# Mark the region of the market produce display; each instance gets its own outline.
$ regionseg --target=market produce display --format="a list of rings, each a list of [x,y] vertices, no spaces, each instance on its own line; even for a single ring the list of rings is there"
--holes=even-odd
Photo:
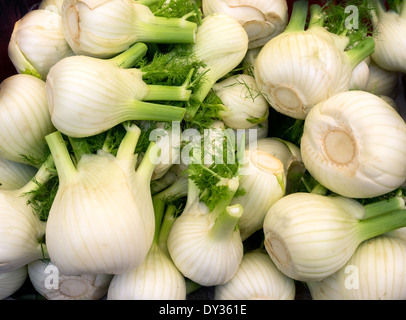
[[[43,0],[16,21],[8,40],[7,53],[15,72],[0,83],[0,299],[73,300],[186,300],[190,299],[239,300],[257,299],[270,300],[406,300],[406,133],[404,88],[406,65],[404,33],[406,1],[383,1],[187,0]]]

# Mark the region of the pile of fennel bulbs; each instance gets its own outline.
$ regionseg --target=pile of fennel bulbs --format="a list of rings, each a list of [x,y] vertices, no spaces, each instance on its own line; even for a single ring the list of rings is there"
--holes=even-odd
[[[406,206],[406,107],[404,90],[406,63],[402,41],[394,36],[405,32],[406,0],[389,7],[380,1],[344,1],[339,5],[320,6],[319,2],[274,0],[43,0],[15,24],[7,51],[17,73],[0,83],[0,299],[91,300],[177,300],[200,299],[227,300],[349,300],[406,299]],[[363,22],[370,19],[371,25],[354,29],[348,28],[348,5],[356,5]]]

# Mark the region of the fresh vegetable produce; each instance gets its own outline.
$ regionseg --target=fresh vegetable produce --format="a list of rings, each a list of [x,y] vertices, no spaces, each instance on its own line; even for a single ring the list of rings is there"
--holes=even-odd
[[[0,299],[82,300],[297,299],[403,299],[403,244],[406,230],[406,122],[405,77],[402,70],[383,67],[373,55],[379,51],[379,22],[388,12],[402,13],[402,1],[375,2],[367,1],[153,0],[43,0],[15,25],[15,32],[8,43],[10,62],[16,73],[1,82],[0,100]],[[44,43],[38,37],[38,25],[43,26]],[[58,38],[48,33],[57,29]]]

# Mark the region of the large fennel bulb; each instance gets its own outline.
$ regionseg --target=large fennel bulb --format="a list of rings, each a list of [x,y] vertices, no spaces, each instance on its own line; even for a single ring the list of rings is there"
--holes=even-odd
[[[376,63],[381,67],[389,71],[400,72],[406,72],[406,41],[404,41],[404,33],[406,29],[406,3],[403,1],[398,11],[385,9],[383,2],[376,0],[376,10],[371,12],[372,23],[375,30],[374,35],[375,45],[375,49],[371,56]]]
[[[406,278],[403,271],[406,266],[406,243],[401,239],[389,233],[362,242],[348,261],[342,268],[332,275],[320,281],[307,282],[313,300],[405,300],[406,296]]]
[[[97,300],[103,298],[107,292],[113,275],[104,274],[66,275],[62,274],[54,264],[47,259],[42,259],[33,261],[28,264],[28,276],[35,290],[45,298],[48,300]]]
[[[238,181],[237,178],[228,181],[229,185],[229,194],[217,204],[214,210],[210,211],[207,205],[199,200],[199,191],[193,181],[189,180],[188,187],[188,196],[186,205],[181,215],[177,217],[171,228],[167,241],[168,252],[176,266],[185,277],[200,285],[209,286],[224,284],[231,279],[237,270],[243,256],[243,246],[237,223],[243,212],[242,206],[238,204],[231,206],[230,202],[238,187]]]
[[[372,215],[373,210],[368,205],[364,206],[355,199],[338,196],[326,196],[314,193],[297,192],[285,196],[276,202],[270,209],[265,218],[263,228],[265,240],[265,247],[278,269],[291,278],[301,281],[319,281],[333,274],[346,264],[360,244],[364,241],[404,226],[406,222],[404,203],[394,210],[384,205]]]
[[[45,135],[54,131],[55,129],[51,121],[48,109],[48,104],[46,95],[45,82],[31,75],[21,74],[16,74],[5,79],[0,85],[0,121],[2,125],[0,127],[0,157],[13,161],[21,163],[29,163],[28,158],[43,159],[46,153],[46,148]]]
[[[50,68],[57,62],[65,57],[73,55],[72,51],[65,39],[62,28],[61,17],[59,13],[48,10],[39,10],[31,10],[15,23],[8,46],[8,53],[11,61],[19,73],[26,73],[35,75],[45,80]]]
[[[397,111],[383,99],[371,93],[360,91],[351,91],[338,94],[316,105],[309,113],[304,124],[304,130],[301,141],[301,152],[305,166],[318,182],[332,191],[342,195],[357,198],[364,198],[378,196],[398,188],[406,180],[406,164],[404,160],[406,149],[406,124]]]
[[[83,154],[75,167],[68,151],[62,134],[58,131],[45,137],[54,158],[59,180],[59,187],[48,216],[46,235],[46,243],[50,259],[64,275],[90,274],[116,274],[128,271],[139,265],[144,259],[152,243],[154,231],[154,215],[150,187],[150,180],[157,156],[155,144],[152,142],[141,163],[136,170],[136,156],[134,152],[141,130],[134,125],[126,125],[127,133],[121,143],[116,156],[101,150],[95,154]]]
[[[53,166],[52,158],[48,158],[30,181],[22,187],[18,189],[6,190],[0,190],[0,237],[2,240],[0,243],[0,273],[15,270],[37,259],[41,259],[44,255],[43,240],[46,228],[45,222],[40,219],[39,215],[30,204],[36,190],[50,179]]]
[[[288,22],[288,5],[286,0],[278,0],[274,1],[264,0],[238,0],[234,1],[224,0],[202,0],[202,6],[203,14],[208,15],[214,13],[221,13],[229,15],[238,21],[245,29],[249,38],[249,48],[256,48],[261,46],[277,35],[283,32]]]
[[[167,237],[175,218],[176,207],[169,205],[166,209],[164,201],[154,198],[155,222],[156,227],[154,240],[148,253],[142,264],[136,268],[120,275],[114,275],[108,291],[107,300],[186,300],[186,282],[184,277],[181,272],[177,269],[168,253],[166,245]]]
[[[2,158],[0,158],[0,189],[18,189],[22,187],[30,181],[34,176],[37,171],[36,168],[25,164],[12,161]]]
[[[258,89],[255,78],[247,74],[239,74],[227,78],[213,85],[213,90],[221,100],[225,108],[219,112],[220,119],[230,128],[237,129],[246,129],[251,128],[267,119],[269,110],[269,104]]]
[[[305,31],[304,27],[307,15],[307,1],[295,1],[290,21],[284,32],[267,42],[262,48],[255,61],[254,74],[260,91],[276,111],[293,118],[304,119],[313,106],[337,93],[348,91],[350,87],[352,73],[354,68],[373,51],[374,41],[368,38],[352,49],[345,51],[347,43],[319,26],[311,26]]]
[[[5,272],[0,272],[0,300],[4,299],[9,297],[20,289],[23,285],[27,278],[28,274],[27,269],[27,264],[21,267],[11,271]]]
[[[79,55],[68,57],[60,61],[51,68],[46,81],[46,93],[49,104],[49,112],[54,126],[62,133],[72,137],[85,137],[103,132],[124,121],[133,120],[180,121],[183,117],[185,110],[182,108],[146,102],[143,100],[188,100],[190,92],[181,86],[161,91],[162,86],[147,85],[142,78],[142,72],[135,68],[127,68],[126,62],[131,64],[134,55],[145,54],[145,44],[136,44],[125,52],[110,59],[103,59]],[[123,57],[130,57],[129,61],[122,62]]]
[[[214,300],[294,300],[296,291],[294,280],[288,277],[279,270],[277,268],[269,255],[261,250],[256,250],[245,253],[237,271],[231,280],[224,284],[216,286],[214,290]]]
[[[62,5],[61,12],[64,33],[65,37],[75,54],[82,54],[96,57],[105,58],[110,57],[127,49],[132,45],[137,42],[172,43],[194,43],[195,39],[196,24],[185,19],[188,17],[180,18],[169,18],[155,17],[151,11],[147,6],[132,0],[98,0],[94,1],[84,0],[65,0]]]

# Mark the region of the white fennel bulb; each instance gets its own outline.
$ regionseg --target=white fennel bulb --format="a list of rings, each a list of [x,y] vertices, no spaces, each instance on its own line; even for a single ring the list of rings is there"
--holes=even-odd
[[[406,220],[404,202],[395,209],[385,204],[375,211],[370,207],[364,206],[357,200],[340,196],[328,196],[312,193],[297,192],[288,195],[277,201],[270,209],[265,218],[263,228],[265,238],[264,242],[266,250],[279,269],[288,276],[299,281],[319,281],[333,274],[346,264],[360,244],[364,241],[406,225]]]
[[[363,60],[359,64],[355,66],[352,72],[350,80],[349,90],[362,90],[366,91],[367,85],[368,85],[369,75],[370,74],[369,69],[369,65],[367,61]]]
[[[22,287],[26,280],[28,275],[27,268],[27,264],[21,267],[11,271],[5,272],[0,272],[0,300],[2,300],[9,297],[16,292]]]
[[[62,21],[65,37],[75,54],[80,54],[102,58],[107,58],[117,54],[127,49],[136,42],[171,43],[194,43],[195,39],[196,24],[187,20],[188,16],[181,18],[168,18],[156,17],[147,6],[132,0],[98,0],[94,1],[84,0],[65,0],[62,5],[61,10]]]
[[[373,2],[376,4],[374,11],[371,11],[371,20],[374,28],[374,32],[373,36],[375,41],[375,49],[371,56],[376,63],[381,67],[389,71],[400,72],[406,72],[406,41],[404,41],[404,30],[406,30],[406,3],[403,1],[398,11],[391,9],[387,11],[382,0],[378,0]]]
[[[19,189],[25,185],[33,178],[37,171],[35,167],[1,158],[0,159],[0,189]]]
[[[51,68],[46,81],[46,94],[49,104],[49,111],[53,125],[62,133],[77,138],[91,136],[105,131],[125,121],[132,120],[180,121],[183,117],[184,108],[170,106],[144,101],[148,100],[188,100],[191,92],[183,87],[161,86],[147,85],[142,78],[142,73],[139,69],[126,67],[136,56],[145,54],[146,45],[139,43],[119,55],[109,59],[103,59],[79,55],[68,57],[60,61]]]
[[[90,274],[118,274],[133,269],[143,261],[152,243],[154,231],[154,215],[150,187],[150,180],[158,153],[156,146],[152,141],[143,159],[136,170],[137,157],[134,153],[141,130],[136,125],[126,125],[127,132],[115,156],[108,152],[101,150],[94,154],[83,154],[75,166],[62,135],[59,131],[46,136],[47,141],[54,159],[59,179],[59,187],[49,213],[46,229],[46,243],[50,259],[64,275]]]
[[[28,158],[33,159],[43,159],[46,153],[46,147],[45,136],[55,130],[48,109],[48,105],[45,88],[45,82],[31,75],[21,74],[16,74],[5,79],[0,85],[0,121],[2,124],[0,127],[0,157],[13,161],[21,163],[29,163]]]
[[[397,111],[383,99],[373,94],[362,91],[350,91],[338,94],[316,105],[310,112],[304,123],[304,130],[301,140],[301,151],[304,164],[307,169],[319,183],[332,191],[342,195],[357,198],[365,198],[378,196],[398,188],[406,180],[406,165],[404,158],[406,151],[406,124]]]
[[[399,90],[399,72],[395,72],[386,70],[379,66],[373,61],[369,64],[369,76],[367,84],[365,91],[378,95],[383,95],[388,96],[394,98]]]
[[[338,271],[332,275],[320,281],[307,283],[313,299],[314,300],[405,300],[406,296],[406,278],[403,271],[406,266],[406,242],[389,232],[388,234],[381,235],[368,240],[361,243],[357,249],[345,265]]]
[[[214,13],[221,13],[226,14],[235,19],[243,26],[249,38],[249,48],[255,48],[263,45],[274,37],[283,32],[288,22],[288,5],[286,0],[276,0],[272,1],[266,0],[236,0],[232,1],[228,0],[202,0],[202,10],[204,15],[208,15]]]
[[[245,253],[237,271],[231,280],[224,284],[214,287],[214,300],[294,300],[296,292],[295,281],[279,271],[269,255],[261,250],[256,250]]]
[[[213,90],[221,100],[224,107],[224,110],[219,111],[219,116],[226,126],[233,129],[246,129],[251,128],[267,119],[269,111],[269,104],[258,89],[255,78],[247,74],[239,74],[227,78],[213,85]]]
[[[61,17],[59,13],[48,10],[43,10],[39,9],[30,11],[15,23],[8,46],[8,54],[11,61],[19,73],[26,73],[34,75],[45,80],[50,68],[57,62],[65,57],[70,56],[74,54],[69,45],[65,39],[62,28]]]
[[[154,198],[155,222],[156,227],[154,240],[148,253],[142,264],[136,268],[120,275],[114,275],[108,291],[107,300],[186,300],[186,282],[184,276],[177,268],[172,261],[168,253],[166,245],[167,237],[171,227],[175,219],[176,207],[171,205],[167,206],[164,201]]]
[[[185,277],[202,286],[211,286],[223,284],[230,280],[237,270],[243,256],[243,246],[237,223],[243,212],[242,206],[238,204],[231,206],[230,202],[238,188],[238,178],[233,178],[227,182],[229,188],[227,196],[217,203],[214,209],[210,211],[207,205],[199,199],[199,191],[193,181],[189,180],[188,187],[187,203],[181,215],[176,218],[168,235],[167,244],[168,251],[175,265]]]
[[[104,297],[106,294],[113,275],[103,274],[95,274],[73,275],[68,276],[61,273],[53,263],[47,259],[39,259],[28,264],[28,277],[35,290],[47,300],[98,300]]]
[[[30,202],[33,199],[34,193],[42,185],[48,182],[52,175],[50,170],[54,170],[52,158],[48,158],[30,181],[22,187],[18,189],[6,190],[0,190],[0,237],[2,240],[0,243],[0,273],[15,270],[37,259],[41,259],[44,254],[43,242],[46,228],[45,223],[40,217]]]
[[[197,30],[196,37],[196,41],[193,45],[192,51],[195,58],[204,63],[204,66],[200,68],[199,72],[203,74],[202,80],[197,89],[192,95],[194,102],[188,109],[185,116],[187,119],[192,118],[216,82],[225,76],[240,64],[246,55],[248,48],[248,37],[244,29],[235,19],[223,14],[214,13],[204,17]]]
[[[241,169],[239,188],[244,190],[244,194],[235,198],[231,201],[231,205],[240,204],[244,209],[243,213],[238,222],[238,225],[242,240],[246,239],[255,232],[262,228],[265,216],[270,207],[278,200],[285,195],[286,177],[283,164],[278,158],[263,150],[257,148],[246,150],[244,156],[244,162]]]
[[[256,59],[254,69],[254,75],[260,91],[276,111],[293,118],[304,119],[313,106],[337,93],[349,91],[353,69],[373,51],[374,45],[372,38],[367,38],[350,50],[345,50],[345,39],[337,36],[318,26],[309,26],[307,30],[304,30],[308,9],[308,1],[294,1],[291,18],[287,27],[284,32],[267,42],[262,48]],[[317,10],[312,10],[312,13],[317,14]]]

